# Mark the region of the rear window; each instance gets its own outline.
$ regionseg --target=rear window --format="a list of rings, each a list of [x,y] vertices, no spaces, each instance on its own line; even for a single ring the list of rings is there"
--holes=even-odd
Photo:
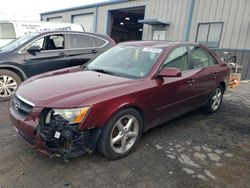
[[[76,34],[71,34],[70,36],[69,34],[70,45],[72,49],[84,48],[88,48],[93,47],[93,45],[91,39],[86,35],[78,34],[80,35]]]
[[[0,39],[12,39],[16,38],[16,36],[13,24],[11,23],[0,23]]]
[[[94,45],[94,47],[101,47],[106,44],[106,41],[102,39],[95,37],[89,36],[89,37],[92,41]]]

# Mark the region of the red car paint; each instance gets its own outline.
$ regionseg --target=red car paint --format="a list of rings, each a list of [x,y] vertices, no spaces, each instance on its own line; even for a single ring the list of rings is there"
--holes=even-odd
[[[209,97],[214,90],[220,83],[226,86],[229,73],[229,69],[215,54],[205,47],[200,45],[199,46],[207,51],[215,58],[218,63],[217,65],[210,67],[189,70],[182,73],[182,77],[172,77],[158,78],[157,75],[162,62],[166,59],[171,51],[178,46],[183,45],[187,45],[190,43],[173,43],[147,41],[139,42],[132,42],[120,44],[133,46],[163,48],[164,52],[160,56],[150,72],[147,76],[141,79],[132,79],[114,76],[102,73],[95,72],[88,70],[83,70],[79,67],[70,68],[51,72],[36,76],[24,82],[15,93],[19,96],[35,104],[35,106],[30,114],[26,117],[21,117],[15,110],[14,106],[10,104],[10,118],[23,139],[42,152],[47,153],[46,146],[41,137],[37,134],[36,130],[39,125],[41,111],[45,108],[74,108],[78,107],[91,106],[91,109],[85,120],[81,123],[79,129],[84,130],[95,127],[101,127],[105,126],[111,117],[120,110],[124,108],[131,107],[135,108],[143,114],[144,122],[144,131],[203,105],[206,104]]]

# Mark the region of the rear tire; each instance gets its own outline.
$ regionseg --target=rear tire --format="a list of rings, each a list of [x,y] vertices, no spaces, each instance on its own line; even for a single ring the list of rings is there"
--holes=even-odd
[[[15,92],[21,83],[22,81],[20,77],[15,73],[9,70],[5,69],[0,69],[0,102],[5,101],[10,99],[11,97]]]
[[[220,84],[214,91],[208,102],[206,106],[206,109],[208,113],[212,114],[216,113],[219,109],[221,105],[223,97],[224,91],[223,87]]]
[[[126,156],[133,151],[136,145],[140,139],[142,133],[143,121],[143,120],[139,112],[133,109],[129,108],[130,109],[126,109],[119,112],[113,117],[111,119],[108,123],[103,129],[103,131],[99,139],[98,144],[98,149],[103,155],[112,160],[116,160],[122,158]]]

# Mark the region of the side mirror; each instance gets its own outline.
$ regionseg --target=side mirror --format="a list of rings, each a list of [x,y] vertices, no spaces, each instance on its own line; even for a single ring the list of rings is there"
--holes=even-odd
[[[42,50],[40,46],[31,46],[31,47],[27,49],[27,53],[28,52],[32,54],[36,54],[34,53],[39,52]]]
[[[181,77],[182,75],[181,71],[179,69],[175,68],[166,67],[164,68],[159,72],[158,76],[161,77]]]

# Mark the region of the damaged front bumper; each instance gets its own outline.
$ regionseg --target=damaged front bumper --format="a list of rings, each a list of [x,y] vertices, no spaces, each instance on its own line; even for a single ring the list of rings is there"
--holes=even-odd
[[[62,157],[65,159],[73,158],[81,155],[88,152],[88,153],[92,153],[95,149],[96,147],[97,141],[101,132],[101,129],[97,128],[90,129],[82,131],[78,130],[78,126],[74,127],[70,126],[62,126],[55,123],[51,123],[49,128],[40,124],[37,129],[37,132],[39,136],[41,136],[42,140],[44,141],[48,151],[49,155]]]
[[[101,132],[101,128],[95,128],[84,130],[80,130],[78,125],[73,125],[75,126],[64,124],[60,122],[51,121],[49,125],[45,123],[44,118],[44,113],[47,112],[40,108],[34,107],[22,101],[15,96],[10,103],[10,118],[15,127],[15,129],[22,140],[26,142],[30,146],[36,149],[42,153],[51,156],[56,156],[68,159],[76,157],[87,152],[91,153],[95,150],[98,139]]]

